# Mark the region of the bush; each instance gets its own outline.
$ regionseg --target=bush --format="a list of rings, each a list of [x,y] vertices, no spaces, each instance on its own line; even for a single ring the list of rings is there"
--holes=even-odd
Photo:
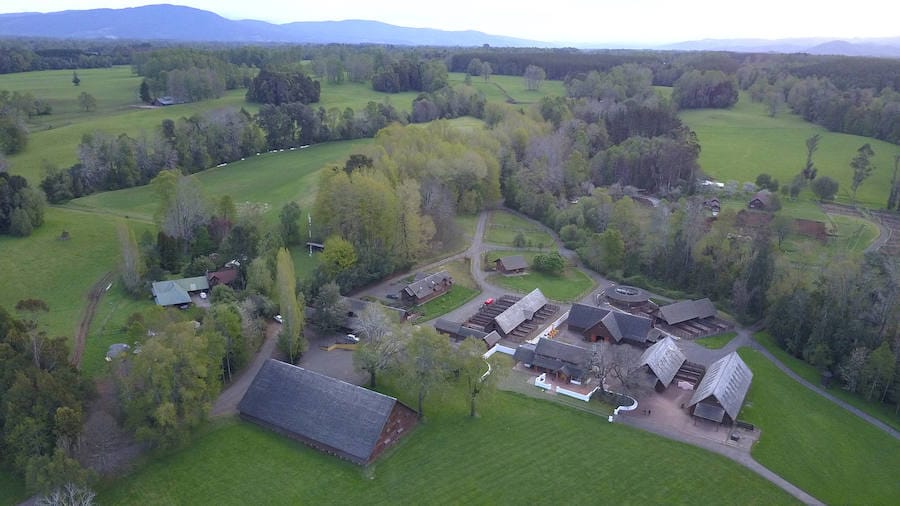
[[[558,252],[554,252],[547,254],[540,254],[535,256],[533,262],[533,267],[536,271],[553,275],[561,275],[565,267],[565,261]]]
[[[811,187],[812,191],[818,196],[820,200],[833,200],[839,188],[839,183],[833,179],[827,176],[821,176],[812,182]]]

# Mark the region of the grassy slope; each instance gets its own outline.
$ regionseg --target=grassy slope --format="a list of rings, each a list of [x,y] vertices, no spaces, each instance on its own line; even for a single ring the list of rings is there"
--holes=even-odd
[[[45,224],[36,230],[31,237],[23,239],[0,236],[0,271],[3,275],[0,304],[11,310],[17,301],[24,298],[41,298],[48,303],[51,312],[41,319],[47,326],[50,335],[73,336],[85,303],[85,296],[91,286],[118,263],[120,254],[115,227],[116,219],[110,216],[72,211],[51,207],[47,211]],[[132,229],[139,235],[145,225],[131,222]],[[57,240],[63,230],[67,230],[71,237],[68,241]]]
[[[485,241],[497,244],[513,245],[514,239],[519,232],[523,233],[527,243],[531,246],[537,247],[541,244],[545,247],[551,247],[555,244],[552,238],[542,226],[505,211],[492,211],[485,229]]]
[[[460,394],[426,404],[433,415],[367,473],[354,466],[325,455],[244,422],[227,423],[208,432],[188,449],[154,460],[131,475],[101,491],[97,501],[106,504],[527,504],[539,498],[542,503],[590,504],[598,501],[622,504],[714,503],[727,496],[733,504],[782,504],[792,502],[782,491],[720,456],[619,425],[608,424],[600,417],[513,394],[497,393],[490,404],[482,403],[480,418],[468,419]],[[665,479],[660,479],[660,470],[665,468]]]
[[[751,453],[757,461],[827,504],[895,504],[900,494],[900,483],[895,472],[900,468],[900,443],[896,440],[788,378],[758,352],[747,348],[742,348],[739,353],[754,373],[753,383],[740,417],[757,425],[762,429],[762,437]]]
[[[730,110],[712,109],[682,111],[680,116],[697,134],[702,147],[700,162],[703,171],[721,181],[753,182],[760,173],[767,172],[783,183],[789,183],[804,165],[806,154],[805,140],[818,132],[822,137],[813,159],[819,170],[819,175],[826,175],[837,180],[840,185],[838,201],[850,202],[851,171],[849,163],[861,145],[869,142],[876,154],[873,162],[877,167],[870,178],[861,185],[858,191],[858,202],[871,207],[883,208],[886,203],[894,155],[900,153],[900,147],[870,138],[830,132],[795,115],[784,112],[772,119],[767,115],[762,104],[753,104],[746,94],[742,94],[739,103]]]
[[[212,198],[230,194],[238,205],[245,202],[268,204],[270,214],[276,215],[285,203],[296,200],[304,211],[312,206],[318,182],[318,170],[330,162],[340,162],[355,150],[372,141],[365,140],[335,142],[315,145],[308,148],[278,153],[267,153],[221,167],[210,169],[197,174],[206,194]],[[74,208],[136,217],[151,220],[157,206],[156,197],[151,187],[145,186],[97,194],[73,200],[68,206]]]
[[[900,416],[891,406],[877,402],[866,401],[863,397],[842,389],[838,386],[827,389],[830,394],[882,421],[900,431]],[[754,339],[794,372],[814,385],[820,385],[821,376],[819,371],[813,366],[798,358],[794,357],[779,347],[772,336],[765,332],[754,333]],[[839,379],[835,379],[835,384],[839,384]]]

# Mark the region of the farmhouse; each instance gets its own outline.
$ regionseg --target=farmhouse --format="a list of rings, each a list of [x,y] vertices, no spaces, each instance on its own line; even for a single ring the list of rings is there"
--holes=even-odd
[[[504,274],[517,274],[524,273],[528,266],[528,265],[525,259],[522,255],[514,255],[512,256],[503,257],[495,260],[496,270]]]
[[[753,195],[747,206],[752,209],[767,210],[771,209],[773,201],[773,197],[772,193],[767,190],[762,190]]]
[[[663,390],[669,386],[687,359],[671,337],[666,337],[645,350],[640,359],[639,366],[647,366],[651,373],[657,378],[656,387],[657,390]]]
[[[453,286],[453,279],[447,271],[441,271],[413,282],[408,285],[400,292],[404,302],[411,304],[418,305],[437,297],[448,291]]]
[[[230,286],[236,281],[239,273],[238,269],[232,268],[231,268],[213,272],[207,272],[206,276],[210,287],[213,287],[222,284]]]
[[[539,371],[555,375],[558,380],[580,384],[586,380],[588,375],[590,362],[590,352],[584,348],[545,338],[540,338],[536,344],[526,343],[519,346],[515,351],[514,359],[527,367],[531,367]]]
[[[702,379],[688,405],[692,410],[693,416],[721,423],[728,421],[732,423],[736,420],[750,386],[753,375],[751,371],[736,352],[732,352],[711,365]]]
[[[275,360],[269,359],[256,376],[238,407],[241,417],[327,453],[335,455],[359,465],[367,465],[376,459],[379,454],[405,434],[416,422],[416,415],[414,411],[391,397],[305,369]]]
[[[604,340],[614,343],[626,342],[636,346],[645,347],[655,340],[657,333],[652,330],[651,320],[642,317],[629,314],[576,303],[572,306],[566,323],[570,331],[580,332],[585,340],[593,342]]]
[[[209,290],[209,283],[205,276],[196,277],[165,281],[152,282],[152,294],[157,305],[162,306],[167,306],[189,304],[191,301],[190,295],[199,292]]]

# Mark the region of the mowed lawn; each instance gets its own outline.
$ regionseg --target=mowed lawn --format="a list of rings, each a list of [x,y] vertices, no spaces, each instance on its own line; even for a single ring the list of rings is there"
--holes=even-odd
[[[461,259],[445,263],[432,270],[438,272],[446,269],[455,282],[448,292],[411,310],[421,314],[418,322],[434,319],[458,308],[478,295],[480,290],[471,275],[469,260]]]
[[[821,134],[818,150],[813,156],[819,175],[826,175],[838,181],[840,186],[837,201],[849,203],[852,172],[849,165],[858,148],[868,142],[877,155],[872,159],[876,168],[871,177],[860,185],[857,196],[860,203],[873,208],[883,208],[886,204],[893,165],[893,157],[900,153],[900,146],[870,138],[831,132],[786,111],[773,118],[768,116],[763,105],[752,103],[746,93],[742,93],[739,102],[731,109],[682,110],[680,117],[697,135],[701,145],[700,164],[705,173],[720,181],[754,182],[760,173],[767,173],[788,185],[804,166],[806,158],[805,140],[816,134]]]
[[[528,90],[524,78],[520,76],[490,75],[488,82],[479,76],[472,76],[471,81],[471,86],[483,93],[488,102],[506,103],[509,98],[520,104],[528,104],[537,102],[545,96],[566,96],[566,91],[562,81],[545,80],[537,90]],[[460,84],[465,82],[465,73],[450,73],[448,77],[451,84]]]
[[[47,209],[45,223],[28,238],[15,238],[0,235],[0,271],[1,275],[0,304],[12,313],[16,301],[27,298],[38,298],[48,302],[50,312],[40,316],[41,323],[45,324],[49,335],[72,337],[86,303],[86,296],[91,287],[107,272],[115,269],[120,260],[120,250],[116,230],[116,217],[51,207]],[[129,222],[137,237],[143,230],[144,224]],[[59,239],[63,230],[69,231],[70,239],[64,241]]]
[[[900,416],[893,406],[875,401],[867,401],[862,396],[846,391],[840,387],[840,380],[835,377],[831,387],[827,389],[828,393],[882,421],[900,431]],[[758,332],[754,334],[754,339],[794,372],[798,375],[814,385],[820,386],[821,374],[815,367],[798,358],[791,355],[780,347],[771,335],[766,332]]]
[[[469,418],[460,392],[427,403],[428,420],[367,471],[245,422],[231,421],[211,429],[187,449],[151,460],[131,475],[100,489],[98,504],[187,505],[218,504],[532,504],[536,502],[568,504],[714,504],[726,497],[731,504],[786,504],[795,502],[784,492],[724,457],[616,424],[608,424],[603,418],[551,403],[502,392],[480,406],[481,417]]]
[[[572,302],[584,296],[594,285],[592,279],[578,269],[567,265],[563,273],[558,276],[535,271],[529,267],[525,274],[508,276],[499,273],[490,276],[489,282],[498,286],[520,293],[528,293],[537,288],[541,289],[542,293],[552,300],[564,302]],[[540,253],[532,251],[491,251],[486,254],[486,266],[494,268],[493,261],[502,257],[514,255],[520,255],[524,257],[529,266],[533,263],[533,258]]]
[[[754,373],[753,382],[740,417],[762,428],[762,435],[752,452],[753,457],[761,464],[827,504],[893,505],[900,496],[900,482],[896,473],[900,466],[900,442],[789,378],[757,351],[744,347],[738,352]]]
[[[522,232],[528,247],[538,247],[553,248],[555,244],[554,240],[542,225],[528,220],[506,211],[492,211],[485,228],[485,241],[491,243],[512,246],[517,235]]]
[[[694,340],[695,343],[709,349],[721,349],[733,340],[737,335],[737,333],[732,331],[717,335],[702,338]]]
[[[249,204],[261,205],[268,210],[267,214],[276,218],[281,207],[291,201],[298,202],[303,210],[309,210],[314,202],[318,181],[318,170],[330,163],[343,164],[345,158],[372,141],[367,139],[313,145],[308,148],[274,153],[266,153],[226,165],[201,172],[196,175],[208,197],[217,198],[229,194],[238,206]],[[67,206],[72,208],[151,220],[157,208],[157,198],[150,185],[96,194],[73,200]]]

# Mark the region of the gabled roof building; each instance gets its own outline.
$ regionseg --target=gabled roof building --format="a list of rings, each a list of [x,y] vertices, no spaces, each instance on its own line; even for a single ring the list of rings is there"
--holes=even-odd
[[[753,376],[752,372],[736,352],[732,352],[711,365],[700,382],[688,405],[693,411],[694,416],[722,423],[727,421],[734,422],[737,418],[750,386]]]
[[[590,341],[607,340],[616,344],[624,341],[637,346],[646,346],[656,338],[657,333],[653,332],[652,323],[649,319],[627,313],[576,303],[572,306],[566,323],[570,330],[581,333],[586,340]]]
[[[496,269],[500,272],[506,274],[522,273],[527,269],[528,263],[522,255],[514,255],[510,256],[504,257],[495,260]]]
[[[514,355],[516,361],[545,372],[554,374],[560,379],[579,383],[587,379],[590,362],[590,352],[584,348],[553,340],[542,338],[535,344],[523,344],[518,347]]]
[[[658,317],[669,325],[673,325],[695,319],[703,319],[716,316],[717,310],[708,297],[703,299],[682,301],[660,307],[658,311]]]
[[[413,304],[420,304],[437,297],[443,294],[451,288],[453,283],[453,279],[448,271],[441,271],[408,284],[400,293],[404,301]]]
[[[539,289],[535,289],[508,308],[494,319],[497,329],[501,334],[506,335],[510,334],[513,330],[521,324],[534,318],[535,314],[547,304],[548,300]]]
[[[639,363],[640,367],[646,365],[655,376],[663,389],[671,383],[686,360],[685,356],[671,337],[666,337],[645,350],[640,359]]]
[[[263,366],[253,381],[238,407],[241,417],[327,453],[335,455],[359,465],[365,465],[373,462],[384,449],[404,435],[416,422],[415,412],[392,397],[286,363],[270,359]]]

